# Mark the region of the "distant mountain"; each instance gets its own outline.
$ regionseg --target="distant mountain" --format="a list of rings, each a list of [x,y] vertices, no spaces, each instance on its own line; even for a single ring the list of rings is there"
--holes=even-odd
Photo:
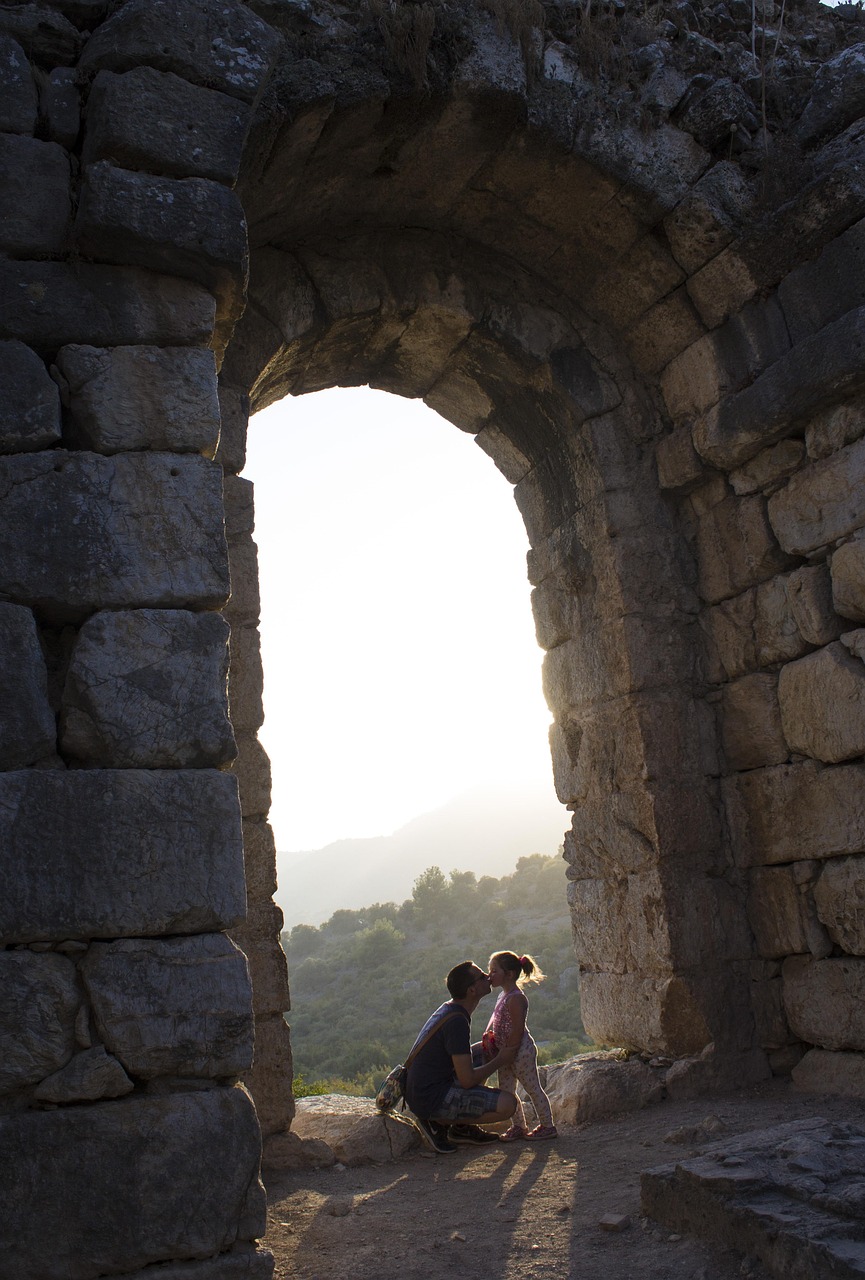
[[[551,783],[545,787],[476,788],[461,795],[439,809],[415,818],[390,836],[339,840],[317,851],[277,852],[278,888],[275,898],[285,913],[287,929],[299,923],[319,925],[340,908],[358,909],[378,902],[401,902],[411,896],[413,883],[426,868],[437,864],[446,875],[453,869],[498,877],[512,873],[519,858],[535,853],[555,854],[569,825],[567,811],[558,803]]]

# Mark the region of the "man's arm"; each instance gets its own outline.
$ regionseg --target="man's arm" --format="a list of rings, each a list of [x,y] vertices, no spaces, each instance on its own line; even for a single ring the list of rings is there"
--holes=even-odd
[[[476,1067],[472,1065],[472,1054],[460,1054],[452,1055],[452,1060],[457,1081],[461,1087],[468,1089],[481,1084],[501,1067],[512,1061],[516,1054],[518,1045],[511,1049],[504,1049],[489,1062]]]

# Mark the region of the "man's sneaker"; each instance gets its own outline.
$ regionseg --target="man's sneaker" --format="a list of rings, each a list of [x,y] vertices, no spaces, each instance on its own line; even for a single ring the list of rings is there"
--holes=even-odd
[[[452,1142],[481,1145],[500,1142],[498,1134],[487,1131],[474,1124],[461,1123],[449,1126],[448,1136]]]
[[[413,1121],[426,1145],[436,1152],[442,1154],[450,1154],[456,1152],[457,1148],[448,1138],[448,1126],[412,1115]]]

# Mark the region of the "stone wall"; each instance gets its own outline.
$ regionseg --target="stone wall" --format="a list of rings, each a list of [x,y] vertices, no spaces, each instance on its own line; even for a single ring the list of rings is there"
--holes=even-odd
[[[7,1152],[1,1280],[150,1276],[165,1261],[202,1280],[270,1275],[258,1167],[262,1137],[283,1132],[292,1118],[285,965],[278,944],[268,766],[256,737],[262,718],[253,499],[242,471],[249,409],[334,384],[368,384],[424,400],[477,441],[512,485],[531,543],[528,567],[549,704],[555,788],[573,814],[565,852],[586,1026],[601,1040],[679,1059],[670,1078],[682,1089],[710,1088],[791,1069],[861,1081],[865,1036],[861,1016],[865,601],[865,288],[862,263],[864,59],[857,13],[825,14],[810,0],[758,6],[777,51],[770,71],[750,52],[751,4],[673,5],[637,19],[618,3],[596,6],[596,27],[581,26],[574,6],[546,5],[544,30],[485,0],[441,3],[429,47],[412,43],[412,5],[280,0],[67,0],[0,8],[0,380],[0,624],[4,633],[0,750],[0,962],[0,1136]]]

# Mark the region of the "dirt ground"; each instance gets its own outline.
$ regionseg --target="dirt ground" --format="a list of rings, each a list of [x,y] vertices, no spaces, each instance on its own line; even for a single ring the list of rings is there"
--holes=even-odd
[[[566,1130],[556,1141],[459,1148],[455,1155],[437,1155],[424,1150],[385,1165],[272,1174],[268,1182],[269,1226],[265,1242],[276,1257],[276,1280],[421,1280],[637,1280],[643,1276],[658,1280],[765,1280],[766,1274],[757,1261],[677,1236],[640,1217],[640,1172],[691,1155],[699,1145],[664,1142],[669,1133],[716,1117],[726,1128],[720,1137],[814,1116],[865,1124],[865,1105],[846,1099],[815,1098],[796,1093],[785,1082],[772,1083],[721,1097],[676,1103],[668,1101],[643,1111]],[[618,1233],[602,1229],[598,1223],[605,1214],[628,1215],[631,1224]]]

